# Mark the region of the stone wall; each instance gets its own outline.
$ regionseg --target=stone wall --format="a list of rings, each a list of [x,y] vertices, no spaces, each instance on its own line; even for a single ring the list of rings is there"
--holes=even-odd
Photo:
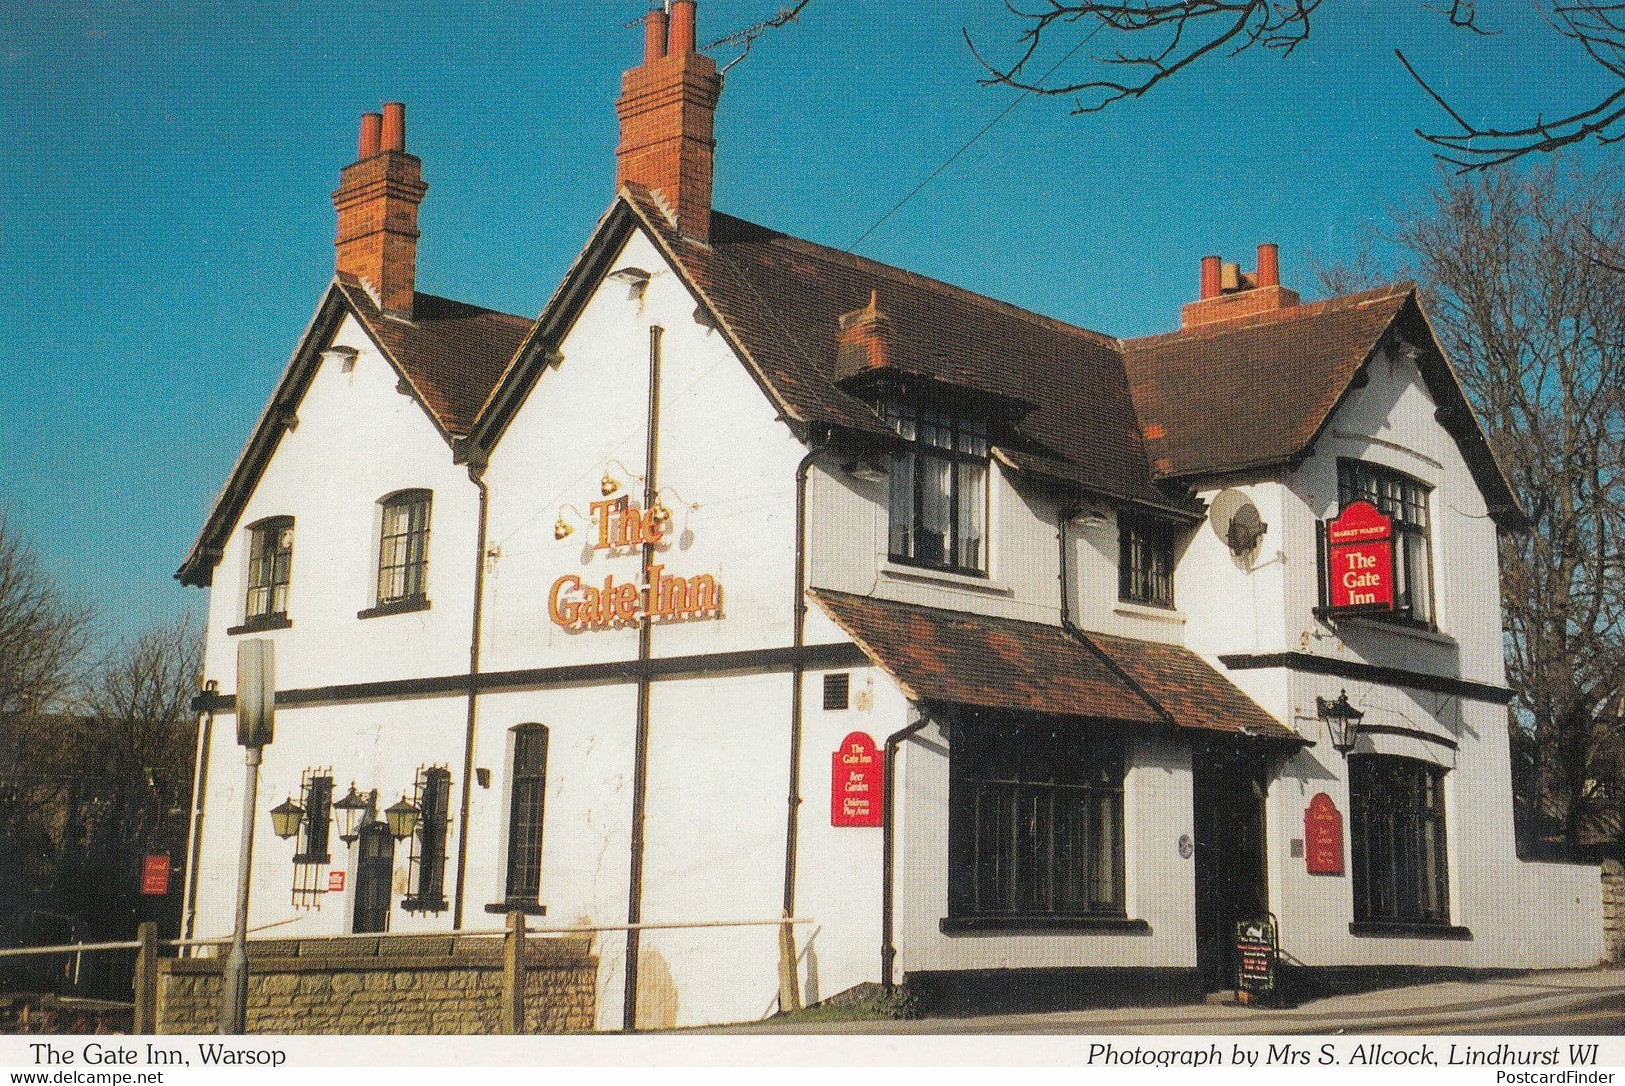
[[[1611,961],[1625,961],[1625,866],[1616,860],[1603,860],[1602,866],[1605,959]]]
[[[247,1019],[248,1033],[309,1034],[477,1034],[498,1032],[503,986],[503,939],[400,938],[269,941],[250,944],[250,974]],[[590,1031],[595,1023],[597,962],[586,939],[532,937],[526,940],[526,1033]],[[215,1032],[224,953],[220,957],[166,960],[161,963],[158,987],[158,1033],[206,1034]]]

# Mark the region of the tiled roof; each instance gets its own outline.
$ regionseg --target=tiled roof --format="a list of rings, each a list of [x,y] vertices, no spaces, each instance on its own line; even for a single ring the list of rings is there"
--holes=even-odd
[[[680,264],[790,418],[876,432],[884,430],[872,409],[833,383],[839,316],[864,307],[873,294],[895,333],[893,356],[903,370],[1035,405],[1020,423],[1016,439],[1061,468],[1067,480],[1102,494],[1167,506],[1171,499],[1152,481],[1116,340],[912,273],[789,236],[714,212],[709,246],[680,236],[653,198],[631,185],[625,191],[640,217]]]
[[[1266,313],[1236,321],[1126,341],[1123,356],[1152,469],[1158,477],[1210,474],[1282,461],[1305,450],[1357,371],[1416,292],[1412,283],[1401,283],[1382,289]]]
[[[845,632],[916,701],[965,704],[987,709],[1092,718],[1139,725],[1179,727],[1277,739],[1296,738],[1193,652],[1183,647],[1089,634],[1081,638],[1057,626],[938,609],[815,588],[810,594]]]
[[[357,279],[341,274],[335,282],[367,329],[403,373],[446,434],[460,436],[468,433],[479,411],[534,321],[527,319],[420,292],[414,295],[413,320],[407,321],[384,315]]]
[[[1298,739],[1296,733],[1280,723],[1196,653],[1182,646],[1111,636],[1091,631],[1084,635],[1165,712],[1181,728],[1209,730],[1288,740]]]

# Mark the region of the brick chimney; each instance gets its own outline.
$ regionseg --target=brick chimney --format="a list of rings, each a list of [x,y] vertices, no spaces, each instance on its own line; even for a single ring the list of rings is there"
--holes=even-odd
[[[836,368],[836,380],[885,369],[890,365],[894,332],[890,321],[884,312],[879,309],[877,292],[872,291],[867,307],[840,315],[838,325]]]
[[[421,161],[405,151],[405,106],[400,103],[385,103],[382,114],[366,114],[362,117],[357,161],[341,170],[340,185],[332,197],[337,212],[336,271],[360,277],[377,296],[381,310],[410,320],[413,313],[418,209],[428,188],[421,178]]]
[[[622,138],[617,149],[617,185],[635,181],[658,193],[675,216],[678,230],[684,235],[704,242],[709,238],[714,152],[714,118],[722,81],[712,60],[696,52],[695,0],[672,0],[668,12],[659,8],[648,13],[645,29],[645,54],[643,64],[624,73],[622,93],[616,104]]]
[[[1207,256],[1202,259],[1200,299],[1182,306],[1182,327],[1186,329],[1228,321],[1300,305],[1300,297],[1296,292],[1280,285],[1278,246],[1274,244],[1260,244],[1257,250],[1257,271],[1250,274],[1241,272],[1237,264],[1222,262],[1219,256]]]

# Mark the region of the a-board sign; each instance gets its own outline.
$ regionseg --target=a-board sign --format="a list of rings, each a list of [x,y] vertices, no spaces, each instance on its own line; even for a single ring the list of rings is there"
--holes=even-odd
[[[164,896],[169,892],[170,858],[167,854],[149,854],[144,857],[140,894],[144,896]]]
[[[831,824],[837,827],[876,827],[882,825],[883,755],[877,750],[874,739],[862,732],[853,732],[846,736],[832,756],[831,797]]]
[[[1305,860],[1307,873],[1321,875],[1344,875],[1343,819],[1334,802],[1327,794],[1322,792],[1313,796],[1304,814],[1305,834]]]
[[[1238,921],[1236,928],[1236,988],[1239,998],[1246,1002],[1261,1002],[1273,999],[1277,989],[1278,935],[1273,917]]]
[[[1391,611],[1394,607],[1394,573],[1392,521],[1368,502],[1356,501],[1344,508],[1338,517],[1326,525],[1327,599],[1330,611],[1349,613]]]

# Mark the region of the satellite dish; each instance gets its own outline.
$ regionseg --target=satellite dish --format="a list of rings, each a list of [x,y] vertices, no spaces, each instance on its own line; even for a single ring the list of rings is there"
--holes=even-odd
[[[1223,491],[1215,497],[1209,508],[1209,522],[1215,533],[1226,545],[1234,556],[1239,556],[1253,550],[1269,527],[1262,520],[1258,510],[1249,497],[1241,491],[1233,488]]]

